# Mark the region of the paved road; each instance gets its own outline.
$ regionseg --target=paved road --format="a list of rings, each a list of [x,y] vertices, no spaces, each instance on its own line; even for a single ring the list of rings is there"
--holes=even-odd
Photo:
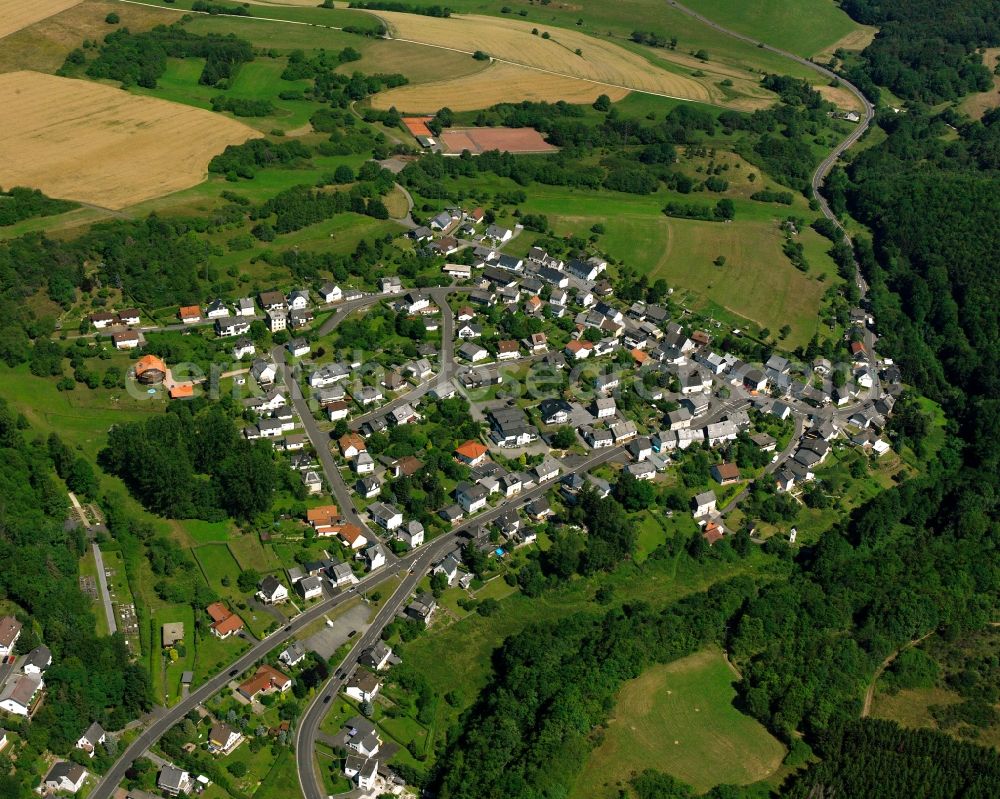
[[[227,683],[252,666],[271,651],[295,636],[296,632],[312,623],[354,596],[354,591],[348,591],[321,602],[293,619],[289,624],[256,643],[245,653],[227,667],[156,718],[140,736],[120,754],[114,765],[101,779],[90,794],[90,799],[110,799],[132,762],[143,755],[170,727],[182,720],[185,715],[223,689]],[[371,588],[389,578],[394,572],[384,569],[367,576],[356,585],[357,590]]]
[[[110,634],[117,632],[117,625],[112,605],[110,594],[107,583],[105,568],[101,552],[97,543],[93,541],[92,546],[94,554],[100,594],[101,595]]]
[[[444,555],[455,543],[455,537],[469,528],[487,524],[510,509],[547,493],[554,485],[554,481],[548,481],[466,521],[417,552],[417,556],[402,583],[380,610],[369,627],[334,671],[333,676],[311,702],[300,720],[296,735],[296,754],[300,786],[305,799],[327,799],[315,762],[315,747],[320,724],[327,711],[329,699],[338,693],[344,682],[337,674],[350,673],[364,649],[379,639],[384,628],[405,605],[417,584],[434,560]],[[597,454],[571,461],[563,460],[567,473],[588,471],[621,455],[625,449],[620,446],[603,450]]]

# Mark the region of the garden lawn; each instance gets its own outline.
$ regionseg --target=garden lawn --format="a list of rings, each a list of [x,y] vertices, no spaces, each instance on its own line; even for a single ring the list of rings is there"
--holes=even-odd
[[[173,705],[181,696],[181,678],[184,671],[193,670],[196,657],[196,647],[195,620],[193,608],[188,605],[177,605],[158,611],[155,616],[156,633],[165,623],[176,622],[183,622],[185,634],[183,645],[174,649],[179,652],[183,651],[184,655],[173,661],[165,650],[161,650],[164,667],[161,674],[155,673],[160,670],[154,668],[154,697],[168,706]],[[157,682],[162,679],[160,690],[156,690]],[[154,667],[157,660],[154,656]]]
[[[228,548],[242,570],[254,569],[263,574],[280,570],[281,564],[271,549],[262,544],[258,536],[252,533],[246,533],[229,541]]]
[[[571,793],[572,799],[594,799],[618,797],[618,786],[643,769],[653,767],[692,785],[700,793],[717,784],[748,784],[763,779],[779,767],[786,750],[758,721],[740,713],[733,705],[735,676],[719,650],[712,648],[665,665],[657,665],[623,686],[601,744],[592,752]]]
[[[255,799],[285,799],[296,795],[300,791],[294,754],[288,748],[281,748],[257,791],[254,795]]]

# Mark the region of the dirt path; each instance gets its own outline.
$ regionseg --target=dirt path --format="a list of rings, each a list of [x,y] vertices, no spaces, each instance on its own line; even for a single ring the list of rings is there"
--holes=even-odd
[[[902,652],[917,645],[935,633],[934,629],[920,637],[912,640],[886,657],[877,669],[871,680],[867,689],[860,718],[867,718],[870,714],[872,705],[877,681],[887,668],[896,658]]]

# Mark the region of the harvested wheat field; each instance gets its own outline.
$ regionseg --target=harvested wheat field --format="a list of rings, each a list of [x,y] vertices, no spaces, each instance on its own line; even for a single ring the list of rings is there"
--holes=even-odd
[[[394,38],[468,52],[481,51],[500,61],[531,68],[536,73],[523,83],[536,82],[541,87],[551,77],[577,78],[611,87],[640,90],[677,98],[710,102],[721,101],[725,98],[718,89],[689,77],[660,70],[648,60],[615,44],[562,28],[548,28],[549,39],[531,33],[532,24],[518,21],[473,15],[438,18],[395,12],[373,12],[385,22]],[[497,78],[488,71],[472,79],[476,86]],[[462,88],[467,89],[473,82],[462,81]],[[456,103],[448,102],[449,107],[457,109]]]
[[[153,98],[138,96],[104,85],[26,71],[0,74],[0,105],[4,110],[5,125],[0,130],[0,186],[18,185],[39,188],[51,197],[71,199],[114,210],[195,185],[206,178],[208,161],[227,146],[261,135],[243,124],[211,112]]]
[[[512,153],[536,153],[555,152],[558,148],[546,142],[540,133],[532,128],[498,128],[483,127],[479,128],[455,128],[442,131],[440,139],[447,153],[460,153],[467,149],[472,155],[494,150]]]
[[[83,0],[0,0],[0,39],[27,26],[79,4]]]
[[[455,111],[478,110],[502,102],[541,101],[554,102],[560,100],[572,103],[592,103],[600,94],[606,94],[613,100],[618,100],[629,94],[628,90],[603,85],[574,78],[542,73],[515,65],[494,62],[488,69],[475,75],[423,84],[403,86],[378,94],[370,101],[374,108],[385,110],[394,107],[406,113],[434,113],[445,106]]]

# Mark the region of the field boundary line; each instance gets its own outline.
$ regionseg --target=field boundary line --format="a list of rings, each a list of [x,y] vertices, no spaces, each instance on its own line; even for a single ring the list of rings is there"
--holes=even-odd
[[[507,59],[490,56],[490,62],[506,64],[550,75],[579,81],[599,86],[603,86],[677,101],[724,107],[708,101],[682,97],[651,90],[635,88],[627,85],[608,82],[543,68]],[[187,14],[196,14],[208,16],[224,16],[228,19],[241,20],[254,20],[321,28],[330,30],[343,31],[343,27],[301,21],[253,16],[229,15],[212,15],[207,12],[184,9],[169,9],[160,5],[132,0],[119,0],[119,2]],[[380,38],[384,41],[395,41],[473,56],[475,51],[387,35]],[[391,31],[391,26],[376,14],[372,14],[378,19]]]

